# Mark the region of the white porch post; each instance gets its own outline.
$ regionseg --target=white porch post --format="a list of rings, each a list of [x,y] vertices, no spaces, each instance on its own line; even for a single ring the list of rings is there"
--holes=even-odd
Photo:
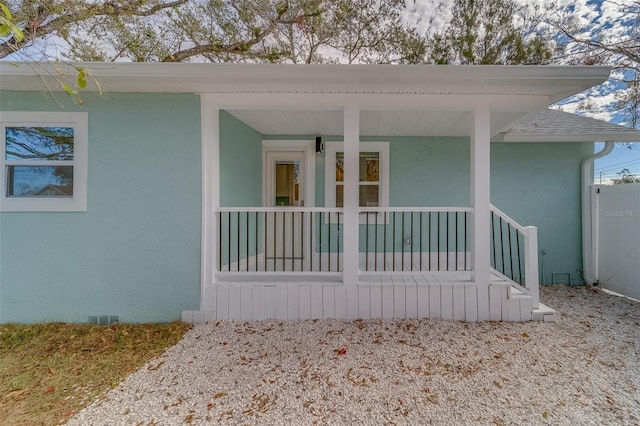
[[[201,98],[201,127],[202,149],[202,220],[201,253],[201,311],[216,311],[215,289],[213,286],[218,255],[217,241],[218,237],[217,232],[218,227],[217,216],[213,211],[220,206],[219,157],[219,140],[220,136],[219,119],[220,107],[214,101],[213,95],[203,94]]]
[[[360,110],[357,106],[347,105],[344,109],[344,227],[343,236],[344,240],[343,257],[344,261],[343,278],[345,285],[357,285],[358,281],[359,255],[359,151]]]
[[[471,171],[470,175],[471,187],[471,204],[474,210],[473,217],[472,256],[473,278],[477,288],[478,321],[489,320],[489,297],[490,263],[489,245],[490,233],[490,110],[485,107],[478,107],[473,112],[472,128],[470,146]]]
[[[533,302],[533,309],[539,309],[539,292],[538,249],[537,227],[531,226],[525,227],[526,233],[524,244],[525,244],[525,286],[530,292]]]

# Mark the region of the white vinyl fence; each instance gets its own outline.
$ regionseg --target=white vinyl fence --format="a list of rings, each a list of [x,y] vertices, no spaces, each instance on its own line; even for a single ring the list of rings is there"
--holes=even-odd
[[[597,218],[595,229],[597,233],[597,278],[600,285],[604,288],[640,300],[640,183],[606,186],[598,186],[592,193],[595,198],[592,203],[593,208],[592,217]]]

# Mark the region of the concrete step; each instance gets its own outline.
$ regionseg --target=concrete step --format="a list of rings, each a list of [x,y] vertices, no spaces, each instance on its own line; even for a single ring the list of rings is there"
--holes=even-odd
[[[539,303],[539,307],[532,310],[532,320],[536,321],[553,322],[557,322],[558,317],[558,313],[553,309],[547,306],[542,303]]]

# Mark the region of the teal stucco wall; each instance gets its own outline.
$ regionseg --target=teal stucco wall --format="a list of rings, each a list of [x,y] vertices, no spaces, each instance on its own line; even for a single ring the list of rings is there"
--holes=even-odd
[[[540,278],[543,283],[552,283],[552,272],[569,273],[574,283],[581,283],[582,253],[580,190],[580,166],[582,159],[593,153],[594,143],[532,143],[491,143],[491,200],[494,205],[524,226],[537,226],[540,252]],[[363,141],[390,141],[390,206],[434,207],[470,205],[470,155],[468,138],[440,137],[431,138],[411,137],[362,137]],[[324,154],[318,154],[316,165],[316,204],[322,207],[324,198]],[[312,136],[265,136],[264,139],[312,139]],[[341,137],[330,136],[325,140],[341,140]]]
[[[198,310],[200,293],[201,193],[200,99],[197,95],[113,94],[104,97],[88,96],[82,108],[65,103],[67,109],[89,112],[88,212],[76,213],[0,213],[0,322],[70,321],[84,323],[89,315],[117,315],[125,322],[167,321],[179,318],[183,310]],[[538,225],[544,283],[551,281],[551,272],[569,272],[577,282],[581,265],[580,204],[580,161],[594,151],[591,143],[501,143],[491,145],[491,197],[494,204],[523,225]],[[390,202],[392,206],[469,206],[469,138],[438,138],[398,137],[362,139],[390,141]],[[310,136],[262,135],[224,111],[220,115],[220,200],[222,206],[259,206],[262,202],[262,139],[314,139]],[[60,111],[60,107],[40,93],[0,93],[0,109],[7,111]],[[324,154],[316,154],[316,206],[324,205]],[[334,136],[326,140],[341,140]]]
[[[494,205],[524,226],[531,225],[538,227],[538,234],[540,277],[541,283],[552,283],[553,272],[571,274],[572,282],[576,284],[584,283],[582,279],[582,255],[580,169],[582,159],[592,154],[594,150],[594,143],[496,143],[491,145],[491,200]],[[562,282],[567,282],[566,275],[562,275]]]
[[[220,206],[225,207],[253,207],[262,205],[262,135],[225,111],[220,111]]]
[[[118,315],[123,323],[178,320],[182,310],[198,309],[200,293],[201,159],[199,96],[193,95],[127,94],[109,94],[101,97],[88,94],[81,108],[65,101],[65,109],[87,111],[89,122],[88,211],[79,213],[0,213],[0,322],[25,322],[50,321],[86,322],[89,315]],[[0,96],[0,109],[7,111],[60,111],[60,107],[41,93],[22,93],[2,92]]]

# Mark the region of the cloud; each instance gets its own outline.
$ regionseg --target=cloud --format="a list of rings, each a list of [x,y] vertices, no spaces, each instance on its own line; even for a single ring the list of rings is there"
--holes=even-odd
[[[442,32],[452,18],[453,0],[416,0],[412,1],[408,1],[404,17],[409,24],[416,27],[417,31],[423,35],[429,35],[438,32]]]
[[[571,19],[577,31],[576,35],[584,39],[597,39],[610,44],[634,37],[632,30],[637,14],[629,13],[628,8],[637,5],[633,0],[610,1],[606,0],[554,0],[555,10],[548,10],[550,0],[515,0],[518,5],[522,7],[527,14],[543,15],[549,18]],[[615,108],[617,101],[615,93],[624,90],[624,85],[619,83],[624,77],[624,71],[613,69],[610,80],[601,85],[558,103],[556,107],[566,111],[614,122],[624,122],[624,118]],[[443,32],[451,18],[454,0],[408,0],[405,18],[410,25],[414,25],[421,34],[427,36],[435,32]],[[566,46],[566,55],[557,61],[561,64],[571,64],[581,57],[584,48],[584,44],[570,43]],[[620,56],[609,55],[610,65],[620,65],[624,59]],[[519,25],[525,24],[521,16],[514,16],[514,24]]]

